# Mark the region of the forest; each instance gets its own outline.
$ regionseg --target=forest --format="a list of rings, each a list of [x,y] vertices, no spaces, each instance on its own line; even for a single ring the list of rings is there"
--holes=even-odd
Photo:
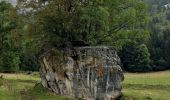
[[[64,47],[81,46],[92,46],[103,45],[110,46],[114,47],[117,51],[121,59],[121,63],[123,70],[133,72],[141,72],[158,71],[170,69],[170,33],[169,25],[170,17],[170,9],[163,6],[170,2],[169,0],[149,0],[145,1],[139,0],[114,0],[114,2],[111,0],[104,1],[100,0],[95,1],[59,1],[51,0],[49,3],[48,0],[37,0],[39,1],[30,0],[30,2],[26,2],[19,0],[15,4],[13,3],[6,2],[3,0],[0,4],[0,23],[0,52],[0,71],[3,72],[34,71],[38,71],[40,66],[38,60],[40,55],[44,52],[53,47],[58,48]]]

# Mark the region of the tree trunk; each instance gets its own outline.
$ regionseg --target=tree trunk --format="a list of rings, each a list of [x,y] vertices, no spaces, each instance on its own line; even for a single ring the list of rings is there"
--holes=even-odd
[[[68,49],[58,50],[53,49],[43,54],[40,58],[41,68],[40,67],[41,81],[43,86],[56,93],[56,94],[65,95],[72,97],[80,98],[85,99],[90,99],[109,100],[114,99],[121,95],[121,91],[122,87],[121,82],[124,78],[123,73],[120,66],[119,67],[120,60],[115,50],[111,48],[102,46],[98,47],[77,47],[72,49]]]

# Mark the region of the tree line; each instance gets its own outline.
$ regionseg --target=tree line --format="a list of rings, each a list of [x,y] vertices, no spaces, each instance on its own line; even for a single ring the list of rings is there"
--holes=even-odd
[[[161,2],[162,1],[157,2],[157,0],[148,0],[147,2],[142,0],[35,0],[27,0],[29,1],[18,0],[17,5],[13,5],[9,3],[4,1],[0,2],[0,62],[0,72],[34,71],[38,71],[39,67],[38,59],[40,55],[52,48],[70,48],[76,46],[95,46],[100,45],[113,46],[117,51],[121,59],[122,63],[122,67],[125,71],[138,72],[142,72],[162,70],[169,69],[170,55],[169,48],[170,48],[169,44],[170,38],[168,26],[169,16],[168,9],[161,8],[165,1]]]

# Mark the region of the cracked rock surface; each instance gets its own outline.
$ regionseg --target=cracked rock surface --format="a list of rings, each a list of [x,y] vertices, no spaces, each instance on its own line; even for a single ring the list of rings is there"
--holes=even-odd
[[[56,93],[57,94],[64,95],[72,97],[81,98],[87,100],[113,100],[120,96],[122,87],[121,82],[122,82],[124,78],[122,70],[120,66],[119,67],[120,60],[116,52],[113,48],[103,46],[99,46],[97,47],[77,47],[70,49],[63,49],[57,50],[53,49],[43,54],[40,58],[41,68],[40,67],[41,82],[43,86]]]

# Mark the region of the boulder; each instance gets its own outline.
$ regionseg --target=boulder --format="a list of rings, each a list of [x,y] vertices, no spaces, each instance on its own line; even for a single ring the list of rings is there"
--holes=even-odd
[[[124,78],[122,70],[119,64],[120,64],[120,60],[116,52],[113,48],[104,46],[98,46],[96,47],[77,47],[70,49],[52,49],[45,53],[40,57],[41,69],[40,67],[41,82],[43,86],[56,93],[57,94],[84,99],[87,100],[113,100],[117,98],[121,95],[121,91],[122,87],[121,82],[122,82]]]

